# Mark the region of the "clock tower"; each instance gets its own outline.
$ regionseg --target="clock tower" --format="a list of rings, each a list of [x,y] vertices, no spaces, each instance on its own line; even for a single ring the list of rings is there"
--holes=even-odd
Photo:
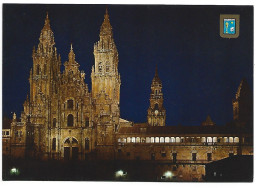
[[[150,105],[148,109],[148,113],[147,118],[149,127],[150,126],[165,126],[166,112],[165,108],[163,106],[163,98],[162,87],[162,83],[158,75],[158,71],[156,66],[156,68],[155,75],[152,81],[151,88],[150,101]]]

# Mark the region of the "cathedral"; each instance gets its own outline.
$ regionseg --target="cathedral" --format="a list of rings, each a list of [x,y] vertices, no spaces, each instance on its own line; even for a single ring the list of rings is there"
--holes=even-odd
[[[165,126],[166,110],[163,104],[162,82],[159,77],[158,71],[156,66],[154,77],[151,83],[150,104],[147,110],[147,122],[141,123],[136,123],[120,118],[120,93],[121,77],[118,69],[119,55],[114,40],[108,12],[106,9],[103,22],[100,28],[99,41],[94,44],[94,56],[95,62],[92,68],[91,77],[92,89],[85,82],[85,72],[81,70],[72,45],[66,62],[62,65],[61,58],[55,46],[54,34],[51,28],[50,21],[48,14],[40,34],[38,46],[33,48],[32,55],[33,64],[29,77],[30,90],[23,105],[24,109],[19,120],[14,112],[10,130],[9,148],[2,153],[15,158],[33,158],[41,160],[115,160],[166,161],[171,163],[161,169],[163,178],[165,170],[173,171],[178,180],[189,181],[201,181],[205,171],[205,164],[235,155],[253,155],[253,141],[251,128],[252,122],[252,94],[246,80],[241,81],[233,103],[234,121],[224,126],[216,126],[209,115],[200,126]],[[66,68],[61,73],[61,65]],[[7,139],[8,135],[2,138]]]

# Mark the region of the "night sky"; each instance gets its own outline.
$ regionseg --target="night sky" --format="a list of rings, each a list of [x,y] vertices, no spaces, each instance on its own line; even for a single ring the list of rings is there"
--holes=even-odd
[[[111,24],[113,28],[114,38],[119,54],[119,70],[122,82],[120,104],[122,118],[136,122],[145,122],[149,105],[150,86],[154,75],[156,64],[158,68],[158,72],[163,84],[164,104],[166,111],[166,125],[200,125],[209,113],[214,122],[221,126],[232,120],[232,101],[242,78],[246,78],[252,89],[253,85],[253,8],[241,6],[130,6],[108,5]],[[23,109],[22,105],[29,91],[29,72],[32,65],[32,47],[38,45],[40,32],[43,27],[45,18],[48,11],[52,29],[54,33],[57,50],[62,60],[62,70],[64,69],[63,64],[68,58],[71,42],[73,44],[76,60],[80,65],[80,70],[86,71],[86,82],[91,90],[91,81],[90,76],[91,68],[94,63],[93,46],[99,39],[99,32],[105,11],[105,5],[3,5],[3,115],[11,117],[11,112],[16,112],[19,116]],[[236,39],[224,39],[219,36],[219,14],[240,14],[240,36]]]

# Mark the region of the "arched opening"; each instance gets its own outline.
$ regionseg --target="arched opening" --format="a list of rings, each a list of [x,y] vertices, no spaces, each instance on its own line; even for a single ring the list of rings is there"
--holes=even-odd
[[[73,125],[73,121],[74,119],[72,114],[69,114],[67,118],[67,125],[68,127],[72,127]]]
[[[39,75],[40,73],[40,66],[41,65],[37,64],[36,69],[36,74]]]
[[[85,150],[87,150],[88,151],[90,147],[89,146],[89,138],[85,138]]]
[[[44,66],[44,75],[46,75],[47,67],[45,63]]]
[[[71,99],[67,101],[67,108],[69,109],[73,109],[73,100]]]
[[[109,62],[106,62],[106,72],[109,72],[110,71],[110,67]]]
[[[99,72],[102,72],[102,62],[99,62],[98,69]]]
[[[78,159],[78,155],[79,151],[78,142],[76,138],[72,137],[71,138],[67,138],[64,142],[64,159],[67,160],[76,160]]]
[[[56,126],[56,118],[54,118],[53,121],[53,128],[57,127]]]
[[[85,127],[89,127],[89,118],[87,116],[85,119]]]

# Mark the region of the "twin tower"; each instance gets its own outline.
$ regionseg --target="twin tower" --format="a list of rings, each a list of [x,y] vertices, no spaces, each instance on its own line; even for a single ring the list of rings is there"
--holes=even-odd
[[[118,52],[113,37],[112,27],[110,23],[108,11],[106,10],[103,22],[100,29],[99,41],[94,44],[94,52],[95,62],[91,74],[92,88],[90,94],[88,91],[88,86],[85,82],[85,75],[84,71],[79,71],[79,65],[75,59],[75,54],[71,44],[71,49],[68,56],[68,61],[64,62],[65,69],[62,74],[60,70],[61,62],[61,57],[57,54],[57,50],[55,46],[54,34],[50,26],[50,21],[47,13],[44,26],[41,32],[37,49],[34,48],[32,56],[33,60],[33,67],[30,72],[30,95],[24,103],[24,111],[22,114],[22,119],[26,119],[30,113],[30,121],[37,124],[46,124],[46,119],[42,118],[47,116],[49,120],[48,124],[52,124],[53,128],[57,124],[65,124],[69,125],[82,124],[83,121],[85,125],[93,123],[100,124],[109,122],[115,125],[119,125],[120,117],[120,110],[119,106],[120,100],[120,88],[121,82],[120,75],[118,71]],[[150,104],[147,117],[148,125],[153,126],[165,126],[166,113],[163,104],[162,81],[159,79],[157,68],[151,85]],[[45,114],[51,110],[56,112]],[[68,107],[71,107],[71,111],[67,112]]]

